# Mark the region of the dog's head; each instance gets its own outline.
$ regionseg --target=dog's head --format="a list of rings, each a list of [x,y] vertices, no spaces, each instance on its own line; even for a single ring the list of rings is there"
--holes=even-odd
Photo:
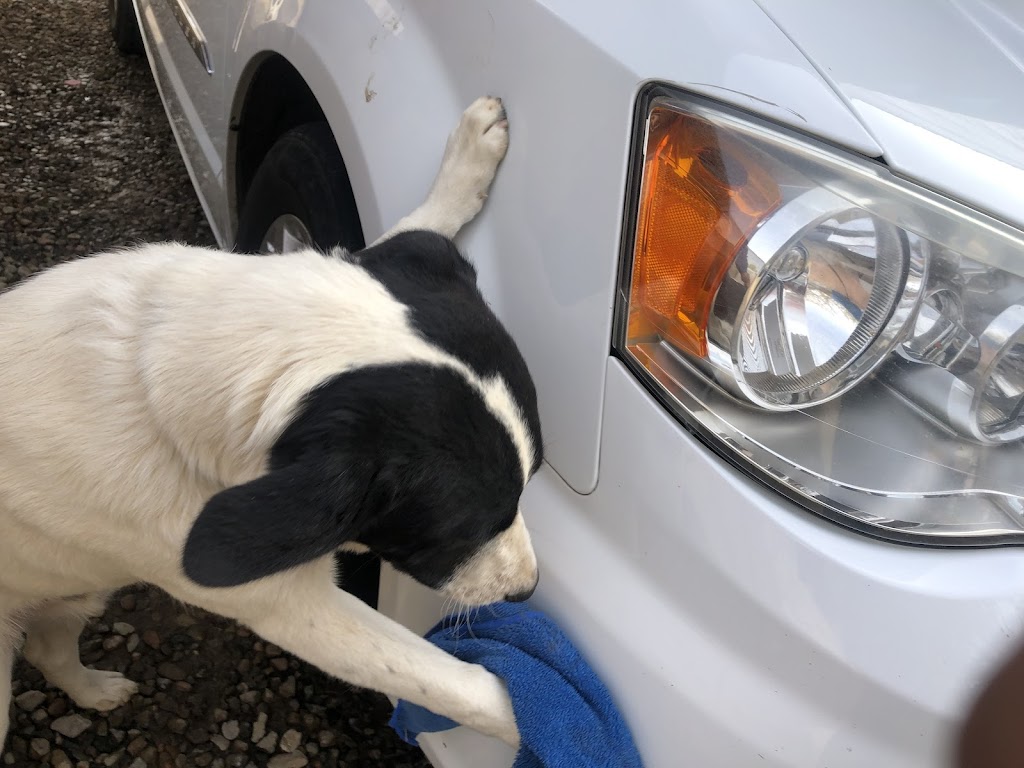
[[[445,365],[406,364],[359,369],[338,375],[309,394],[271,452],[270,472],[254,481],[222,491],[210,499],[195,522],[184,548],[184,572],[198,584],[214,587],[239,585],[302,564],[348,545],[363,545],[422,583],[470,605],[528,597],[537,583],[537,562],[518,505],[525,483],[541,463],[541,447],[535,394],[528,376],[516,378],[514,396],[502,376],[480,378]]]

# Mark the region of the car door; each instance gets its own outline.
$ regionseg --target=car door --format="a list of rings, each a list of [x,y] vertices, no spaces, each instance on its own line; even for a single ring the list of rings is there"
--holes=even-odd
[[[173,129],[193,182],[206,209],[207,216],[219,234],[226,232],[226,207],[209,201],[225,200],[225,162],[227,143],[227,124],[223,107],[226,40],[226,6],[217,0],[136,0],[148,55]]]

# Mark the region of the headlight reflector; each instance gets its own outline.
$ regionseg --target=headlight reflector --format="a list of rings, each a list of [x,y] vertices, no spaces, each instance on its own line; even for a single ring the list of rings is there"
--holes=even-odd
[[[1024,325],[1024,236],[1013,228],[896,177],[881,166],[705,101],[656,86],[646,89],[639,103],[616,346],[623,358],[687,425],[730,459],[813,510],[857,528],[893,539],[975,545],[1024,540]]]
[[[916,244],[894,226],[853,206],[827,189],[815,187],[795,198],[763,222],[747,243],[744,260],[747,291],[739,308],[732,307],[726,290],[715,309],[733,325],[732,338],[719,340],[730,349],[735,376],[743,394],[755,403],[771,410],[823,402],[844,393],[881,363],[906,326],[917,305],[925,263]]]

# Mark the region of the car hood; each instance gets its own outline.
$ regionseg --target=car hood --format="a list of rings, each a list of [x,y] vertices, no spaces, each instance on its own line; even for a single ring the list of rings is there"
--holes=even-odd
[[[1024,98],[1024,4],[1017,0],[861,0],[857,3],[837,1],[809,3],[804,0],[755,0],[840,94],[883,150],[884,158],[894,170],[1024,228]]]

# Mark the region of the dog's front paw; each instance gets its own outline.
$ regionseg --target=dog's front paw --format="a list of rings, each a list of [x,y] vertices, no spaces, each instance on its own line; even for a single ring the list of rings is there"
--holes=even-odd
[[[79,707],[103,711],[109,711],[127,702],[138,690],[138,684],[117,672],[110,671],[87,669],[84,684],[66,692]]]
[[[507,151],[509,138],[507,114],[500,97],[480,97],[466,109],[455,131],[457,142],[467,154],[479,154],[481,160],[488,159],[496,167]]]
[[[477,212],[486,196],[500,162],[507,152],[509,140],[508,121],[501,99],[482,96],[465,110],[459,123],[449,138],[439,176],[434,191],[444,197],[443,205],[458,211],[467,220]]]

